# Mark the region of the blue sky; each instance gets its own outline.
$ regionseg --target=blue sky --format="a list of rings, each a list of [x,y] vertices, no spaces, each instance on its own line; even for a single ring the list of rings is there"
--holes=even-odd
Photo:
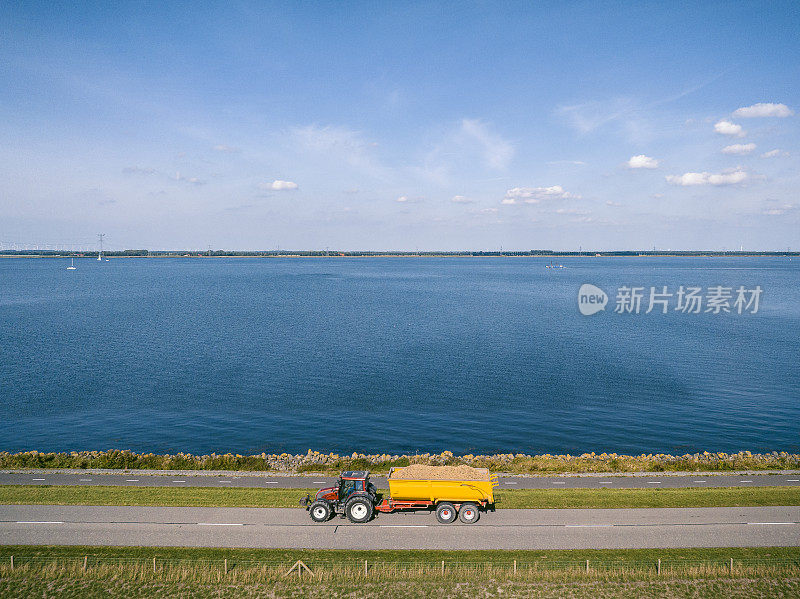
[[[334,249],[563,249],[692,248],[800,249],[800,41],[800,8],[794,2],[312,3],[4,3],[0,13],[0,243],[92,245],[97,232],[105,232],[112,248]]]

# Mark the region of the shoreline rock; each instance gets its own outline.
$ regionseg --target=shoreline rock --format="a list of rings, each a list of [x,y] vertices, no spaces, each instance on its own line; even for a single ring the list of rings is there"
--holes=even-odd
[[[112,449],[105,451],[60,452],[0,452],[0,469],[99,469],[178,470],[199,471],[206,470],[292,473],[333,472],[351,469],[365,469],[378,473],[388,472],[391,467],[403,467],[416,464],[427,466],[465,466],[515,474],[582,473],[691,472],[724,472],[731,471],[800,470],[800,455],[785,452],[755,453],[743,451],[737,453],[709,452],[675,455],[660,453],[634,456],[614,453],[552,454],[533,455],[518,453],[506,453],[487,455],[456,455],[450,452],[404,455],[384,453],[378,454],[353,453],[348,456],[311,450],[304,454],[266,454],[245,455],[232,453],[196,455],[187,453],[167,454],[138,453],[127,450]]]

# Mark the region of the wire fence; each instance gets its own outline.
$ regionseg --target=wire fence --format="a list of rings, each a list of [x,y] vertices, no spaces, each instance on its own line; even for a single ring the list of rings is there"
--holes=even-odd
[[[226,580],[247,581],[294,579],[334,580],[338,579],[466,577],[474,578],[533,579],[597,578],[610,579],[671,577],[761,577],[800,576],[800,557],[728,558],[703,559],[658,558],[646,560],[502,560],[480,561],[444,560],[419,561],[352,559],[345,560],[315,556],[293,562],[284,560],[208,559],[184,559],[152,557],[119,557],[96,555],[74,556],[49,556],[19,554],[0,556],[0,574],[39,572],[55,576],[82,574],[93,576],[121,576],[137,579],[194,580],[213,582]]]

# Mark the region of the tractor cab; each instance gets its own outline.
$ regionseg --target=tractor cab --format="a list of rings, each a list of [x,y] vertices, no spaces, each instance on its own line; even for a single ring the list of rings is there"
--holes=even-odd
[[[368,471],[344,471],[337,480],[338,492],[338,501],[342,502],[346,502],[347,498],[357,492],[368,492],[370,484]]]

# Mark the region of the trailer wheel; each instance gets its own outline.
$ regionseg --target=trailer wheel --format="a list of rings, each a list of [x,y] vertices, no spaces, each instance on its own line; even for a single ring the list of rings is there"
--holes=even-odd
[[[373,515],[373,506],[371,502],[365,498],[361,497],[357,497],[348,502],[345,508],[345,512],[348,518],[351,523],[363,523],[368,521]]]
[[[454,522],[457,517],[457,511],[453,504],[446,502],[441,502],[436,508],[436,517],[439,522],[443,524],[448,524]]]
[[[478,521],[480,517],[480,513],[479,509],[477,505],[473,503],[466,503],[461,506],[459,513],[459,518],[462,522],[466,524],[470,524],[474,523]]]
[[[319,500],[311,504],[309,511],[312,520],[316,522],[326,522],[330,517],[332,512],[330,504],[327,501]]]

